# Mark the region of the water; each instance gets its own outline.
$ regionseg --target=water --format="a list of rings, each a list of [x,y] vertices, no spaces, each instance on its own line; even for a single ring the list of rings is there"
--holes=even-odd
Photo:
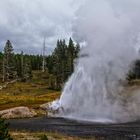
[[[123,122],[132,121],[136,120],[140,118],[139,108],[140,100],[140,95],[137,95],[137,99],[131,96],[131,98],[125,94],[126,76],[131,66],[133,61],[137,59],[137,54],[135,50],[139,48],[140,40],[140,31],[140,4],[139,0],[124,0],[123,2],[120,0],[86,0],[79,9],[76,13],[76,19],[73,26],[73,37],[80,41],[85,42],[86,46],[81,49],[80,56],[86,56],[84,57],[80,57],[76,62],[75,68],[74,72],[65,85],[60,99],[52,103],[49,107],[53,110],[57,110],[56,116],[58,116],[80,120],[85,120],[99,122]]]

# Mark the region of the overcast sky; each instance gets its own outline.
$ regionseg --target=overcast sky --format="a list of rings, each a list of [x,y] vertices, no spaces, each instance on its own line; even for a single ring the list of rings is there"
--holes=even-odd
[[[66,39],[70,37],[72,33],[72,25],[74,17],[74,14],[76,7],[73,3],[73,0],[1,0],[0,3],[0,50],[3,50],[3,46],[8,38],[12,43],[16,52],[20,52],[22,50],[27,53],[41,53],[44,35],[46,38],[47,53],[51,53],[49,52],[52,51],[55,46],[56,42],[58,38],[66,38]]]

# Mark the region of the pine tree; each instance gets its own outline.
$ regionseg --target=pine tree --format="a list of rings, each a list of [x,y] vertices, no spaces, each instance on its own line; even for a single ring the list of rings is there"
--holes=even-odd
[[[68,50],[69,61],[70,67],[70,73],[72,73],[74,69],[74,64],[73,66],[74,62],[74,60],[75,56],[74,58],[75,52],[75,47],[72,39],[71,38],[69,39]]]
[[[77,43],[75,49],[75,58],[77,58],[80,51],[80,45],[81,44]]]
[[[23,81],[26,81],[32,78],[32,71],[31,64],[30,60],[26,58],[25,60],[24,58],[24,60],[23,64],[24,62],[23,67],[24,67],[23,70]]]
[[[11,43],[8,39],[4,48],[4,52],[3,63],[3,82],[15,79],[17,74],[16,71],[15,67],[14,58],[13,48]]]
[[[0,79],[2,79],[3,69],[2,71],[3,63],[3,55],[0,51]]]
[[[23,51],[21,51],[20,58],[20,76],[22,80],[24,77],[24,60]]]

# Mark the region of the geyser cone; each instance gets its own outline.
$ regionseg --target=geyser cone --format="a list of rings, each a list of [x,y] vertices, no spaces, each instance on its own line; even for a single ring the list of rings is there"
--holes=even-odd
[[[87,45],[81,49],[80,56],[86,56],[78,58],[74,73],[72,75],[69,79],[65,86],[61,97],[59,101],[57,101],[58,107],[58,114],[59,116],[83,120],[95,121],[108,122],[121,122],[132,121],[138,119],[140,115],[138,108],[139,101],[125,94],[124,85],[126,81],[126,76],[128,72],[133,61],[137,59],[136,48],[134,47],[138,46],[139,42],[140,16],[139,11],[140,4],[139,0],[129,0],[125,1],[117,0],[87,0],[77,12],[76,15],[76,19],[73,30],[74,30],[74,38],[84,41]],[[51,107],[53,108],[53,104]]]

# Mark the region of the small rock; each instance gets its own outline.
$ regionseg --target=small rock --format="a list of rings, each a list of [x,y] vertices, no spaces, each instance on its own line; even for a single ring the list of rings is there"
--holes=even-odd
[[[41,109],[46,111],[47,110],[50,103],[46,103],[41,105],[40,106]]]
[[[64,111],[63,106],[62,108],[59,102],[59,99],[56,100],[52,102],[47,103],[40,105],[40,108],[46,111],[47,112],[47,116],[50,117],[57,117],[60,112]]]

